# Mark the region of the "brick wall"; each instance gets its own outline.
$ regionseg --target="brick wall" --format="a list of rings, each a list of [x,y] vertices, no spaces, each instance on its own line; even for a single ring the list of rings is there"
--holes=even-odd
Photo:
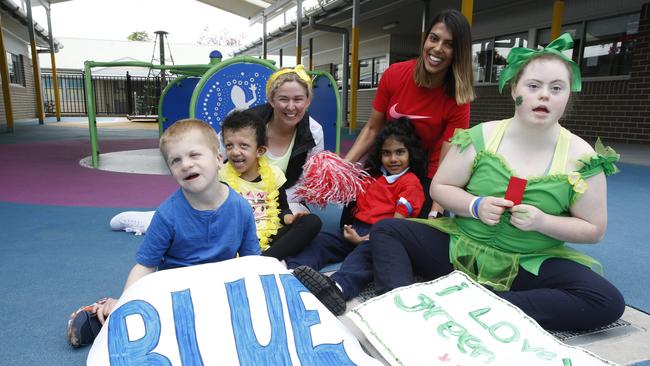
[[[629,80],[583,81],[582,92],[573,94],[564,117],[561,121],[562,125],[591,143],[599,136],[608,143],[615,142],[650,144],[650,3],[645,3],[641,11],[638,37],[635,46],[631,72]],[[509,92],[504,91],[504,95],[500,95],[496,85],[476,87],[477,97],[471,107],[471,125],[487,121],[512,117],[514,107]]]

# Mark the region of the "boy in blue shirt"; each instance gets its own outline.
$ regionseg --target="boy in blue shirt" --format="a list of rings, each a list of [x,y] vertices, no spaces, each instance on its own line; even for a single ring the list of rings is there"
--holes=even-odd
[[[146,235],[136,255],[136,263],[128,275],[124,289],[146,275],[159,270],[216,262],[241,256],[261,254],[250,204],[236,192],[218,180],[218,173],[223,164],[219,148],[219,140],[213,128],[204,122],[193,119],[185,119],[175,123],[166,130],[160,138],[160,150],[173,176],[181,187],[164,201],[156,211]],[[107,298],[75,311],[71,316],[67,328],[68,341],[74,348],[91,344],[105,320],[112,311],[118,300]]]

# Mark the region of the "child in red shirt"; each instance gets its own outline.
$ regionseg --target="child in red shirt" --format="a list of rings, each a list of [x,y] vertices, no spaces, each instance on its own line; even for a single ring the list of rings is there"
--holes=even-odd
[[[286,260],[288,268],[294,269],[294,275],[322,302],[336,315],[343,314],[346,301],[356,296],[373,279],[371,251],[367,242],[370,229],[373,224],[385,218],[399,218],[418,217],[425,199],[420,177],[424,175],[425,161],[417,136],[408,118],[400,118],[399,120],[389,121],[380,133],[366,162],[366,168],[375,179],[357,199],[357,205],[353,215],[354,219],[352,225],[344,225],[341,233],[320,232],[312,242],[299,254]],[[344,260],[340,269],[329,278],[317,271],[328,264]]]

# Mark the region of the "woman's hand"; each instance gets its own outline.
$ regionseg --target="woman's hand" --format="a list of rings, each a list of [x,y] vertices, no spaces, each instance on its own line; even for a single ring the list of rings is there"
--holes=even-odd
[[[369,234],[367,234],[363,236],[359,236],[359,235],[355,229],[350,225],[344,225],[343,230],[343,235],[346,240],[356,245],[360,244],[365,241],[369,240]]]
[[[478,216],[481,221],[486,224],[492,226],[496,225],[500,220],[502,215],[506,209],[513,206],[513,202],[502,198],[488,196],[483,198],[480,202],[478,209]]]
[[[432,220],[442,216],[444,212],[444,208],[439,204],[433,200],[432,204],[431,209],[427,217],[428,219]]]
[[[512,213],[510,223],[517,228],[523,231],[540,231],[540,228],[543,227],[546,214],[535,206],[525,204],[521,204],[512,207],[510,210]]]
[[[99,302],[93,307],[92,311],[96,314],[99,321],[103,325],[117,302],[117,300],[112,298],[107,298]]]
[[[292,214],[288,214],[284,216],[284,224],[286,225],[290,225],[295,222],[301,217],[308,215],[310,213],[304,212],[297,212],[299,213]]]

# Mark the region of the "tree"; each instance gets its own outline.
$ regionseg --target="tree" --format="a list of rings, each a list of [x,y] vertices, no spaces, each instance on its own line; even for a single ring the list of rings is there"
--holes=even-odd
[[[136,31],[127,36],[128,41],[129,40],[134,41],[150,41],[151,39],[149,34],[145,31]]]

